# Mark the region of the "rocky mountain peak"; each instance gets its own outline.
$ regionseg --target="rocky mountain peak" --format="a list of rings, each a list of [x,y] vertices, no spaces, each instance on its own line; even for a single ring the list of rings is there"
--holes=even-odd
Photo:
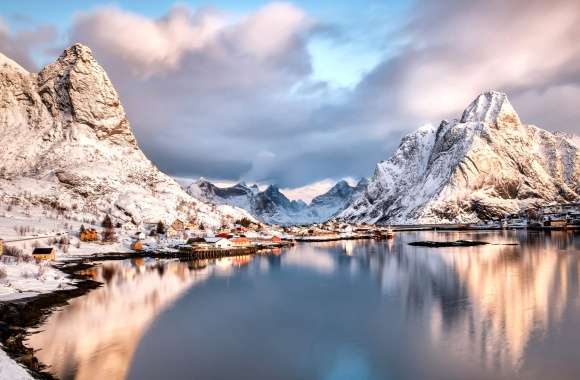
[[[322,195],[333,196],[349,197],[352,193],[354,189],[344,180],[340,180],[330,189],[329,189],[327,193]]]
[[[241,181],[236,184],[235,183],[235,187],[246,189],[251,189],[246,185],[248,184],[244,181]]]
[[[403,138],[399,147],[389,159],[378,164],[374,174],[368,185],[339,216],[349,221],[379,223],[470,223],[517,213],[550,203],[576,202],[580,195],[580,148],[573,137],[550,133],[537,127],[523,124],[504,93],[489,91],[478,96],[467,108],[460,119],[442,122],[438,128],[423,127]]]
[[[265,191],[266,193],[275,194],[279,193],[281,194],[278,186],[274,184],[270,184],[266,189]]]
[[[366,177],[362,177],[358,182],[356,186],[357,187],[363,187],[367,186],[369,181],[368,180]]]
[[[226,219],[231,221],[251,216],[242,210],[227,206],[217,207],[203,203],[188,194],[171,178],[158,170],[138,147],[118,95],[103,68],[98,64],[89,48],[78,43],[63,51],[61,56],[38,73],[30,73],[8,58],[0,55],[0,166],[0,204],[16,198],[19,204],[40,211],[57,210],[68,218],[102,218],[106,213],[117,221],[137,224],[149,220],[171,221],[177,217],[184,219],[195,218],[206,226],[220,226]]]
[[[480,122],[492,124],[499,126],[509,124],[513,124],[517,125],[522,123],[521,122],[518,115],[510,103],[506,94],[496,91],[486,91],[479,95],[464,111],[460,121],[463,123],[472,122]]]
[[[73,65],[79,60],[86,63],[89,62],[96,62],[94,58],[93,54],[90,48],[80,43],[76,43],[64,50],[58,60]]]
[[[74,123],[90,127],[99,139],[106,139],[118,144],[129,144],[136,148],[136,142],[118,95],[104,69],[98,64],[89,48],[81,44],[75,44],[65,50],[58,59],[41,70],[37,77],[38,92],[43,102],[53,117],[59,119],[64,126]]]
[[[21,66],[17,63],[0,52],[0,70],[3,71],[9,71],[7,70],[19,72],[24,74],[28,74],[28,72]]]

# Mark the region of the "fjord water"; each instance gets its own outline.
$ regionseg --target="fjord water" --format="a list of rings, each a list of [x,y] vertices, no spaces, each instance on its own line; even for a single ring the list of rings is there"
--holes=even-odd
[[[580,377],[580,235],[569,232],[498,231],[494,232],[401,232],[391,241],[362,240],[303,244],[270,254],[196,262],[133,260],[103,263],[91,271],[92,276],[106,285],[75,300],[52,315],[28,340],[40,359],[58,377],[68,379],[322,379],[576,379]],[[408,241],[470,239],[518,245],[492,245],[464,248],[429,248],[408,246]]]

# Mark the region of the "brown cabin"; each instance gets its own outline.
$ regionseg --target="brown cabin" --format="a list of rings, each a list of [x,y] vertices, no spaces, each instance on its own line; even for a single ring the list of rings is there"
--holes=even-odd
[[[80,240],[86,242],[99,240],[98,239],[97,231],[94,229],[87,229],[85,230],[80,232],[79,236]]]
[[[171,228],[175,229],[174,230],[179,232],[184,230],[185,228],[185,223],[182,221],[178,219],[177,219],[171,224]]]
[[[39,248],[34,248],[32,255],[36,261],[51,261],[55,259],[56,255],[55,248],[53,247],[37,247]]]

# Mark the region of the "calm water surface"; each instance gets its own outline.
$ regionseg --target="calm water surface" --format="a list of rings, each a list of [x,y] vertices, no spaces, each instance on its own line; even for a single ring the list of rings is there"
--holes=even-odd
[[[502,231],[466,233],[441,232],[399,233],[393,242],[353,241],[302,244],[273,254],[197,262],[138,260],[104,263],[90,273],[106,285],[80,298],[52,315],[28,341],[54,374],[64,379],[499,379],[580,379],[580,234]],[[407,242],[417,240],[452,240],[464,238],[519,245],[497,245],[466,248],[424,248],[407,246]]]

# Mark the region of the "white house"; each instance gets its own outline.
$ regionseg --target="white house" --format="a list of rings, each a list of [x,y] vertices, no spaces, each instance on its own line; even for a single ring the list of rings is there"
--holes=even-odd
[[[340,232],[342,236],[348,237],[352,236],[354,232],[354,228],[350,225],[344,225],[340,227]]]
[[[248,230],[248,231],[244,233],[245,237],[246,237],[250,239],[255,239],[259,237],[259,235],[256,231]]]
[[[214,237],[207,237],[204,239],[206,243],[214,245],[217,248],[223,249],[224,248],[231,248],[233,244],[230,240],[224,238]]]

